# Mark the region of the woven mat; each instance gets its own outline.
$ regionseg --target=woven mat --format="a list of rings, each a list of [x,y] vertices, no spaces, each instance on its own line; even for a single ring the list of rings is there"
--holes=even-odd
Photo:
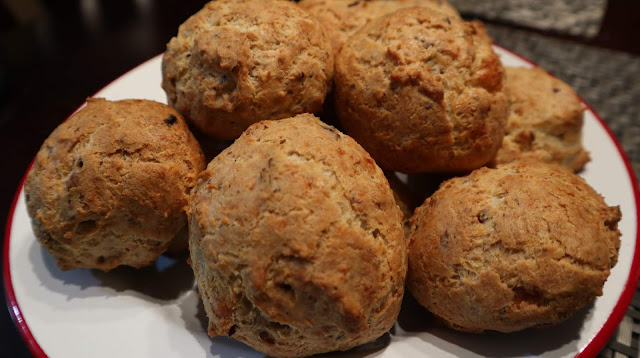
[[[464,15],[492,20],[496,20],[544,30],[548,30],[576,36],[591,37],[598,34],[606,8],[607,0],[537,0],[533,1],[527,0],[509,0],[487,1],[465,0],[448,0]]]
[[[572,86],[594,109],[612,129],[631,161],[636,177],[640,177],[640,57],[583,45],[501,26],[488,24],[487,28],[495,42],[533,61]],[[599,357],[614,358],[639,357],[640,313],[640,291],[636,289],[636,294],[623,320]]]

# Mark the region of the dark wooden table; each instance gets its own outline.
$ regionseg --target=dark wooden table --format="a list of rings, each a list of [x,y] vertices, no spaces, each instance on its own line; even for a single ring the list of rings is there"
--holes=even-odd
[[[0,141],[2,148],[2,174],[0,178],[0,221],[6,222],[13,198],[23,176],[40,145],[53,129],[85,100],[115,78],[144,61],[164,51],[166,43],[177,31],[179,24],[203,6],[204,1],[153,0],[85,1],[48,1],[29,1],[38,5],[27,18],[16,18],[8,6],[0,5]],[[542,35],[566,40],[570,43],[579,43],[628,52],[636,55],[640,54],[640,2],[633,0],[618,1],[610,0],[601,32],[597,37],[588,40],[547,33]],[[7,310],[3,309],[0,317],[0,357],[28,357],[29,353],[15,328]],[[531,31],[540,35],[540,31],[521,28],[517,30]],[[0,290],[0,300],[4,302],[4,291]]]

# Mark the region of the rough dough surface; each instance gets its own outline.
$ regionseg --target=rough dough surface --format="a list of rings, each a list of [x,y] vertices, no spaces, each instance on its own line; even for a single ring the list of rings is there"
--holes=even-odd
[[[27,207],[37,238],[55,259],[60,269],[93,268],[107,271],[119,265],[141,267],[152,263],[168,246],[170,242],[187,224],[186,206],[190,189],[195,185],[198,174],[205,166],[201,150],[182,117],[171,107],[157,102],[142,100],[109,101],[89,98],[86,106],[60,125],[45,141],[38,153],[25,185]]]
[[[330,0],[303,0],[297,3],[302,8],[312,14],[324,27],[327,34],[331,41],[334,53],[338,52],[347,39],[363,26],[375,19],[394,12],[400,9],[415,6],[426,7],[437,11],[454,18],[461,19],[457,10],[444,0]]]
[[[426,8],[413,7],[399,10],[393,14],[374,20],[350,37],[336,57],[336,109],[344,130],[365,148],[382,168],[406,173],[427,172],[457,172],[473,170],[489,162],[495,155],[502,142],[508,109],[508,101],[503,89],[503,69],[483,26],[479,22],[467,23]]]
[[[619,207],[611,207],[581,178],[566,169],[525,158],[499,166],[495,169],[481,168],[467,176],[447,180],[415,213],[409,247],[409,261],[408,288],[420,303],[455,329],[473,332],[489,330],[509,332],[531,327],[542,327],[559,323],[601,294],[603,286],[617,260],[620,243],[617,225],[621,217]]]
[[[303,356],[336,350],[345,350],[376,339],[390,329],[398,315],[403,295],[406,272],[406,245],[401,222],[402,216],[383,173],[373,160],[354,140],[307,113],[293,118],[254,124],[233,144],[212,161],[201,175],[191,197],[189,218],[191,262],[209,321],[209,334],[233,337],[268,355],[286,357]]]
[[[511,108],[507,123],[507,127],[503,143],[492,163],[494,165],[508,162],[514,159],[524,157],[535,158],[546,162],[560,165],[576,171],[581,170],[589,160],[589,156],[582,146],[583,111],[585,107],[573,89],[567,84],[549,74],[541,68],[522,68],[506,67],[506,87],[511,103]]]
[[[169,102],[173,106],[198,128],[212,137],[222,139],[235,139],[251,124],[262,120],[286,118],[301,113],[314,113],[319,112],[331,84],[333,73],[333,57],[330,43],[318,21],[291,2],[270,0],[259,1],[239,0],[220,0],[208,2],[202,10],[192,16],[180,26],[177,36],[171,39],[164,54],[162,66],[163,86]]]

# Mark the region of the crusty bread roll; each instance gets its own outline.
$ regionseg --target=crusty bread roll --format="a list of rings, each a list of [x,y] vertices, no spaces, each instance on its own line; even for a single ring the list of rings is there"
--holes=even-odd
[[[539,159],[545,162],[557,164],[576,171],[581,170],[589,160],[589,156],[582,145],[583,112],[585,108],[575,91],[567,84],[549,74],[541,68],[524,68],[506,67],[506,87],[511,105],[510,113],[508,117],[506,131],[503,143],[491,165],[505,163],[514,159],[526,157]]]
[[[162,61],[163,85],[169,102],[192,123],[203,132],[217,139],[236,139],[250,124],[267,119],[281,119],[301,113],[314,113],[319,112],[331,84],[333,73],[333,57],[330,43],[318,21],[291,2],[271,0],[254,1],[244,0],[220,0],[208,2],[202,10],[192,16],[180,26],[178,33],[168,44]]]
[[[467,23],[426,8],[413,7],[399,10],[392,14],[372,21],[350,37],[336,57],[335,91],[337,113],[346,132],[365,148],[382,168],[406,173],[427,172],[460,172],[473,170],[489,162],[495,155],[502,142],[508,109],[508,101],[503,89],[503,67],[491,45],[491,41],[480,22]]]
[[[406,271],[406,245],[401,222],[402,216],[383,173],[370,156],[352,139],[307,113],[293,118],[256,123],[209,164],[192,192],[189,217],[191,262],[209,321],[209,334],[230,336],[246,343],[255,349],[271,356],[294,357],[350,348],[374,340],[390,329],[397,317],[403,296]]]
[[[195,185],[198,173],[205,168],[201,149],[182,118],[174,109],[161,103],[145,100],[127,100],[114,102],[89,98],[86,106],[60,125],[46,140],[38,153],[25,185],[27,206],[37,238],[55,259],[60,269],[93,268],[107,271],[119,265],[138,267],[149,265],[166,250],[174,237],[179,236],[187,221],[185,210],[190,189]]]
[[[617,224],[621,217],[619,207],[611,207],[582,179],[568,170],[531,159],[523,159],[499,166],[495,169],[481,168],[464,177],[454,178],[443,183],[438,191],[416,210],[410,237],[408,287],[416,300],[455,329],[473,332],[491,330],[510,332],[532,327],[543,327],[559,323],[600,295],[611,269],[616,263],[620,242]]]
[[[323,0],[302,0],[297,4],[314,16],[323,26],[331,42],[333,50],[336,55],[347,39],[363,26],[375,19],[394,12],[400,9],[410,7],[417,6],[426,7],[444,14],[453,18],[460,19],[460,16],[456,9],[444,0]]]

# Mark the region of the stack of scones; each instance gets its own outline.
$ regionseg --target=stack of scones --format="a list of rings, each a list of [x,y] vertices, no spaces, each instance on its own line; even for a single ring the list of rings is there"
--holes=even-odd
[[[162,83],[169,105],[149,101],[89,99],[87,105],[59,126],[42,145],[24,187],[35,234],[63,270],[86,268],[107,271],[119,265],[142,267],[153,263],[162,253],[187,250],[209,323],[208,334],[233,337],[270,356],[295,357],[348,349],[376,340],[394,325],[407,287],[415,299],[448,327],[466,332],[511,331],[556,325],[599,296],[618,255],[620,209],[606,204],[601,196],[576,174],[590,160],[581,143],[583,104],[573,90],[541,69],[504,68],[481,22],[464,22],[454,8],[442,0],[320,0],[285,1],[216,0],[185,21],[167,45],[162,64]],[[416,199],[393,172],[448,178],[416,208],[402,198]],[[202,148],[221,140],[235,140],[206,164]]]

